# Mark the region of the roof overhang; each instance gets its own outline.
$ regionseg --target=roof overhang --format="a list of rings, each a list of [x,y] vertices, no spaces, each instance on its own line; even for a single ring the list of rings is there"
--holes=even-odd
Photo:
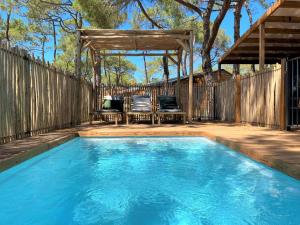
[[[265,64],[273,64],[281,61],[279,59],[290,57],[295,57],[300,55],[300,0],[279,0],[271,6],[267,11],[237,42],[220,58],[219,63],[222,64],[259,64],[259,29],[262,24],[264,25],[265,41]]]

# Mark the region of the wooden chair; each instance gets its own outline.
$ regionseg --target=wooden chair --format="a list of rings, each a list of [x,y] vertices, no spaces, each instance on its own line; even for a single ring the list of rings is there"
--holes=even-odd
[[[123,100],[121,99],[117,99],[115,95],[115,97],[112,97],[111,103],[104,109],[90,113],[90,124],[92,124],[93,119],[96,118],[101,117],[102,120],[104,116],[109,116],[113,118],[115,122],[115,125],[118,125],[118,121],[121,116],[122,119],[123,115]],[[103,106],[105,105],[104,103]]]
[[[187,123],[186,122],[186,112],[182,111],[179,107],[177,103],[176,98],[175,96],[158,96],[159,105],[159,109],[156,113],[156,114],[158,118],[158,123],[160,126],[161,122],[161,117],[163,117],[167,115],[172,115],[176,116],[178,115],[182,117],[183,124]]]
[[[149,96],[133,95],[132,98],[131,110],[130,111],[126,113],[126,124],[129,125],[129,120],[131,116],[144,115],[149,116],[151,117],[152,125],[154,124],[154,118],[155,114],[152,110],[152,106],[150,97]]]

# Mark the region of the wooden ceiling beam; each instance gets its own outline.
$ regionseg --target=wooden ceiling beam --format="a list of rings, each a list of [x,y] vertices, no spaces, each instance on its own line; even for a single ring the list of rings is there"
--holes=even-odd
[[[242,57],[232,58],[230,57],[223,61],[222,64],[236,64],[238,62],[240,64],[258,64],[259,62],[258,58],[257,57],[249,58],[240,58]],[[278,58],[266,58],[265,60],[265,64],[274,64],[280,62],[280,59]]]
[[[146,39],[144,38],[153,39],[175,39],[188,40],[188,37],[185,35],[175,35],[171,34],[157,35],[128,35],[122,36],[118,35],[104,36],[96,35],[96,34],[94,35],[83,35],[82,34],[81,39],[86,40],[121,40],[134,38],[141,39]]]
[[[271,16],[265,21],[268,22],[273,22],[288,23],[300,23],[300,17],[288,16]]]
[[[266,33],[273,34],[280,34],[284,35],[289,34],[300,34],[300,29],[296,29],[284,28],[265,28],[265,33],[268,34]],[[260,30],[256,30],[252,33],[258,33],[259,31]]]
[[[290,44],[294,44],[294,43],[298,44],[300,43],[300,39],[296,39],[284,38],[266,38],[266,43],[274,43],[274,44],[278,43],[279,44],[293,42]],[[250,38],[246,40],[242,43],[256,43],[258,44],[259,42],[259,38]]]
[[[281,58],[289,56],[299,56],[299,53],[293,52],[286,53],[288,52],[280,53],[267,53],[266,51],[265,55],[266,57],[270,57]],[[232,53],[231,56],[236,57],[257,57],[259,56],[258,52],[256,53],[249,53],[245,54],[244,52],[242,53],[234,52],[236,53]]]
[[[282,8],[292,8],[290,9],[300,8],[300,2],[298,1],[287,1],[283,3],[281,7]]]
[[[270,50],[277,51],[299,51],[300,54],[300,47],[282,47],[278,46],[274,47],[266,46],[265,49],[266,51]],[[234,51],[249,51],[253,50],[254,51],[259,50],[259,46],[247,46],[243,47],[239,47]]]
[[[177,53],[101,53],[97,52],[96,54],[99,56],[165,56],[169,57],[173,56],[177,56]]]

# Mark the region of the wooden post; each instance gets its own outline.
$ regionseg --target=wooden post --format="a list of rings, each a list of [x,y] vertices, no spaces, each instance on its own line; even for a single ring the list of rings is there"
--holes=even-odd
[[[218,66],[218,80],[220,83],[221,79],[222,67],[222,66],[223,65],[219,63]]]
[[[94,60],[93,63],[93,71],[94,69],[93,74],[93,91],[94,97],[93,95],[94,99],[94,113],[97,109],[97,64],[95,64]]]
[[[286,103],[285,88],[286,70],[286,59],[281,59],[281,74],[280,91],[280,107],[279,111],[280,127],[281,130],[285,130],[286,128],[286,107],[287,107]]]
[[[265,25],[263,22],[259,27],[259,69],[260,71],[264,70],[265,64]]]
[[[102,109],[102,88],[101,90],[102,82],[102,61],[101,57],[99,57],[98,70],[96,71],[98,71],[97,75],[98,73],[97,85],[98,89],[96,90],[98,90],[97,95],[98,99],[97,97],[97,103],[98,101],[99,107],[98,107],[101,111]]]
[[[178,105],[181,105],[181,101],[180,86],[181,77],[180,79],[181,64],[182,52],[183,51],[178,51],[178,55],[177,68],[177,88],[176,86],[177,90],[177,97]]]
[[[240,75],[236,75],[236,79],[235,77],[236,83],[236,88],[235,105],[235,121],[236,123],[240,123],[241,121],[241,77]]]
[[[189,67],[190,67],[189,70],[189,90],[188,107],[188,121],[191,122],[192,122],[193,114],[193,50],[194,36],[193,31],[191,31],[189,43],[189,54],[190,52]]]

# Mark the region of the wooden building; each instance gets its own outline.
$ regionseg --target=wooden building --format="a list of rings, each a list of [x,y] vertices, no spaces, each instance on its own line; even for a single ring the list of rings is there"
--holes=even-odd
[[[271,64],[280,63],[282,68],[281,77],[280,112],[280,125],[282,129],[285,128],[289,129],[295,127],[300,128],[300,47],[300,0],[277,0],[256,23],[254,23],[251,27],[219,60],[219,69],[224,64],[259,64],[260,72],[265,71],[265,64]]]

